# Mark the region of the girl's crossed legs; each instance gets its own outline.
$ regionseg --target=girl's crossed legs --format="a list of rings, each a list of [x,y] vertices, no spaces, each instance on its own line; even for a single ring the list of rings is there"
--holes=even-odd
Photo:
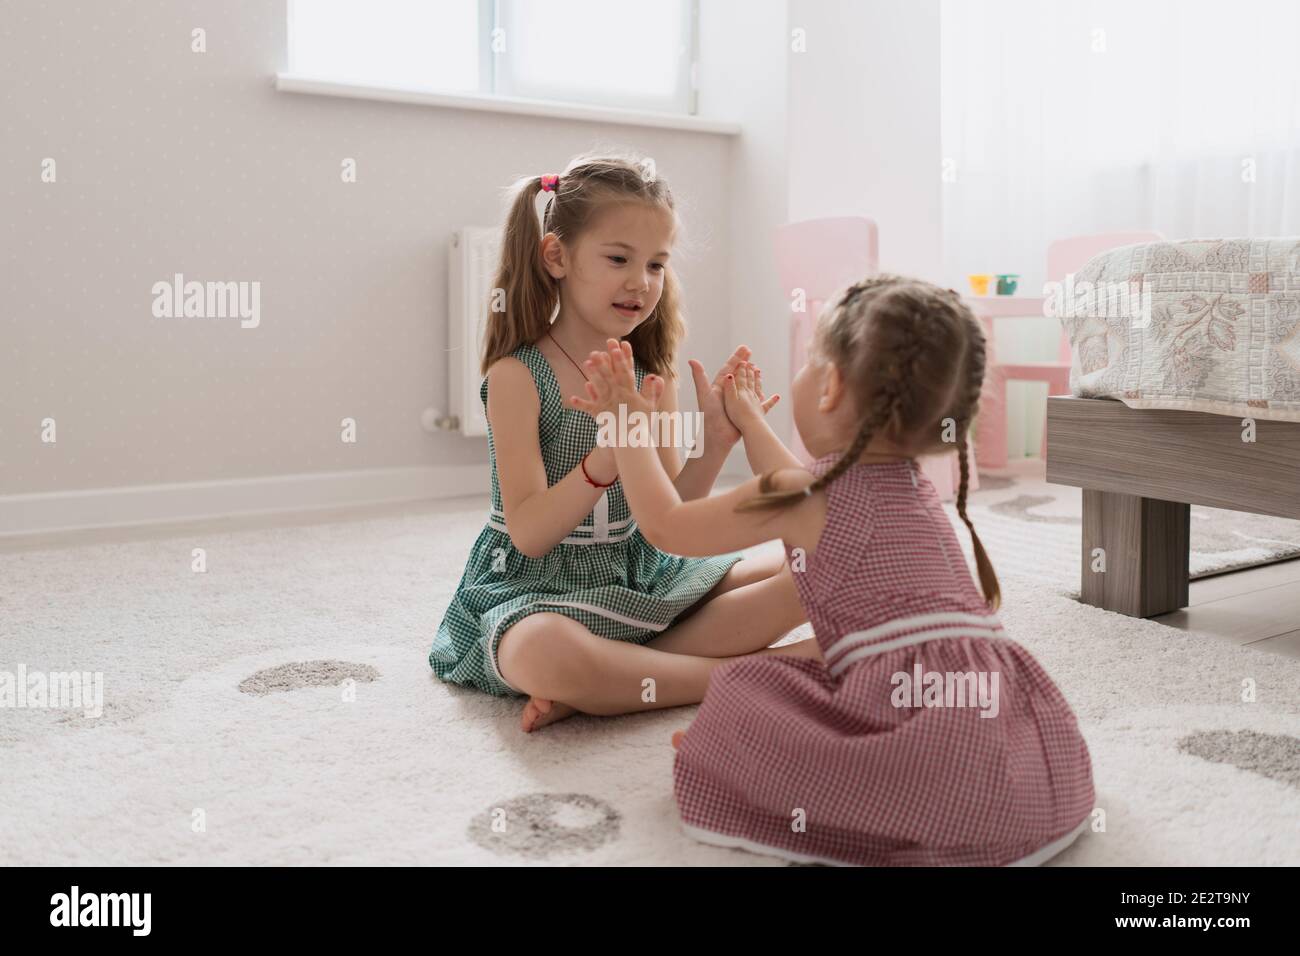
[[[498,644],[498,664],[507,682],[531,695],[520,722],[526,732],[578,712],[609,715],[697,703],[703,699],[712,669],[730,659],[747,654],[781,654],[821,659],[813,638],[773,649],[770,644],[807,619],[783,555],[741,559],[702,599],[677,618],[673,625],[647,644],[639,645],[597,636],[572,618],[548,611],[527,616],[507,630]],[[654,693],[645,700],[645,678],[653,678]]]

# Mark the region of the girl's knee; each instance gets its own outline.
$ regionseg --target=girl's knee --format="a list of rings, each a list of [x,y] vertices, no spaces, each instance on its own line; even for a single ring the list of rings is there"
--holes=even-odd
[[[498,642],[497,661],[502,675],[509,684],[531,695],[561,700],[582,670],[585,654],[582,625],[561,615],[547,613],[528,616],[509,629]]]
[[[765,554],[746,558],[732,565],[723,577],[697,605],[693,606],[691,610],[722,594],[744,587],[780,576],[786,568],[784,554]]]

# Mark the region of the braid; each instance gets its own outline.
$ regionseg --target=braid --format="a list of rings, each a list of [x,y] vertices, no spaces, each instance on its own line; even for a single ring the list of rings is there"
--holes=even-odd
[[[884,415],[880,414],[864,422],[853,442],[833,465],[804,489],[777,491],[774,487],[775,471],[765,472],[760,480],[759,495],[737,505],[735,510],[739,512],[758,510],[775,510],[802,499],[832,483],[854,463],[869,443]]]
[[[958,425],[957,450],[961,475],[956,508],[972,539],[979,579],[984,598],[995,611],[1000,605],[1000,588],[994,569],[966,511],[969,484],[968,433],[979,404],[986,359],[984,329],[956,291],[889,274],[877,274],[852,284],[836,297],[819,319],[817,342],[846,374],[860,407],[871,410],[841,458],[803,490],[775,491],[773,471],[762,475],[757,496],[737,506],[738,511],[775,509],[795,503],[832,483],[853,464],[877,434],[917,454],[939,446],[939,438],[917,440],[936,424],[953,417]]]
[[[958,514],[970,533],[982,592],[986,600],[995,611],[1001,606],[1000,586],[995,571],[966,511],[969,476],[968,446],[967,437],[972,419],[978,408],[986,362],[986,345],[982,328],[972,314],[965,315],[968,331],[965,364],[965,387],[957,406],[955,417],[958,426],[957,451],[959,461],[960,481],[956,505]]]
[[[908,414],[921,400],[916,385],[924,379],[923,368],[932,339],[928,327],[936,322],[934,311],[923,307],[914,311],[912,321],[902,327],[902,342],[895,347],[887,379],[882,388],[888,398],[887,405],[890,409],[891,440],[897,441],[905,437],[908,421],[914,416]]]
[[[878,426],[877,422],[870,418],[862,424],[854,441],[835,463],[834,465],[815,480],[809,487],[807,493],[818,490],[828,485],[846,471],[858,458],[869,443],[872,436]]]
[[[834,464],[805,488],[786,491],[777,491],[773,488],[775,472],[766,472],[760,480],[759,495],[737,506],[736,511],[776,509],[806,497],[832,483],[857,461],[874,436],[890,425],[896,428],[901,416],[904,402],[904,392],[895,378],[887,382],[882,388],[884,395],[876,413],[863,422],[855,439]]]
[[[875,428],[875,423],[868,419],[861,427],[854,441],[838,459],[833,466],[816,479],[809,490],[817,490],[824,487],[832,482],[842,474],[858,458],[869,442]]]
[[[921,330],[933,320],[930,308],[910,309],[912,321],[903,326],[903,342],[888,355],[888,367],[876,386],[877,400],[868,405],[876,410],[865,418],[854,440],[834,464],[805,488],[778,492],[774,486],[775,472],[766,472],[761,479],[757,496],[737,506],[736,511],[773,510],[796,503],[833,482],[855,463],[874,437],[882,433],[891,440],[896,440],[905,430],[913,384],[921,379],[920,369],[926,356],[929,336]],[[904,279],[891,274],[876,274],[848,286],[834,300],[833,314],[841,321],[850,314],[850,307],[866,293],[906,283]],[[872,349],[863,347],[863,341],[871,332],[871,322],[859,321],[845,332],[853,341],[848,364],[860,366],[856,378],[864,380],[876,377],[861,370]]]

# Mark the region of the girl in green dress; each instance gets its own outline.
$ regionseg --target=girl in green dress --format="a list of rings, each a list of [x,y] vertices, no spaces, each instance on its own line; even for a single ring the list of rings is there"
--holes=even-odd
[[[643,538],[624,498],[612,447],[596,446],[597,422],[568,401],[585,392],[587,375],[577,361],[614,338],[631,344],[638,387],[659,412],[678,412],[675,353],[684,332],[676,282],[668,264],[677,224],[672,195],[649,161],[588,155],[573,160],[563,173],[518,181],[507,219],[487,330],[480,392],[488,416],[492,510],[467,559],[465,571],[437,632],[428,661],[438,678],[500,695],[527,695],[521,726],[529,731],[578,711],[605,715],[700,702],[714,666],[744,653],[817,655],[815,640],[770,649],[769,645],[806,619],[783,554],[747,559],[738,554],[689,559],[660,552]],[[684,466],[679,448],[660,446],[657,458],[683,500],[706,496],[739,433],[726,418],[721,386],[750,351],[742,345],[710,384],[699,362],[690,363],[704,427]],[[535,204],[544,194],[547,205],[540,219]],[[764,398],[765,412],[779,397]]]

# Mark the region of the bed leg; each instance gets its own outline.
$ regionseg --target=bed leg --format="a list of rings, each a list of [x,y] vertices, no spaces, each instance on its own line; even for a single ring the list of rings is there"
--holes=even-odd
[[[1135,617],[1151,617],[1182,608],[1188,604],[1190,505],[1085,488],[1083,492],[1081,597],[1085,603]]]

